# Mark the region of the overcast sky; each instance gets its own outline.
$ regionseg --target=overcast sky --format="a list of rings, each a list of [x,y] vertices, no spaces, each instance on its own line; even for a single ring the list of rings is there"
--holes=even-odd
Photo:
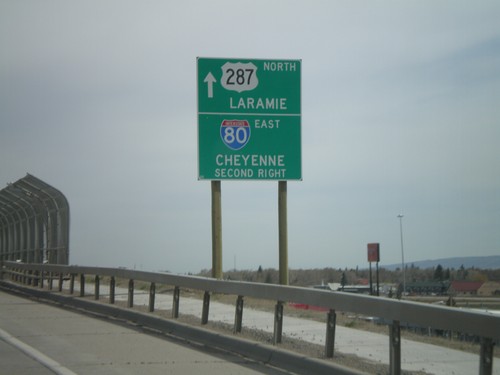
[[[211,182],[197,180],[196,57],[302,59],[302,149],[303,181],[288,182],[289,268],[367,267],[367,242],[381,242],[381,264],[401,263],[400,227],[397,215],[402,213],[405,258],[407,262],[445,257],[500,254],[500,2],[496,1],[212,1],[32,1],[0,0],[0,189],[30,173],[62,191],[69,201],[71,212],[70,264],[121,266],[153,271],[194,272],[211,268]],[[278,268],[278,182],[224,181],[222,185],[223,269]]]

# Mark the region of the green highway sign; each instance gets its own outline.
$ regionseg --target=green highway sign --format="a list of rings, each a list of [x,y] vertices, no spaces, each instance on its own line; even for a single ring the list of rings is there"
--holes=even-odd
[[[198,178],[209,180],[297,180],[302,179],[301,156],[301,60],[282,60],[215,58],[197,58],[198,115]]]

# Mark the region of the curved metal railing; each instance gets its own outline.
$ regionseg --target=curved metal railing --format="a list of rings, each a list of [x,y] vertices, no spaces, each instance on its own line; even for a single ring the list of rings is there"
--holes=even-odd
[[[276,301],[274,324],[274,343],[280,343],[283,318],[283,303],[290,302],[318,306],[328,310],[326,333],[325,355],[329,357],[333,356],[336,311],[350,312],[384,319],[389,322],[389,342],[391,374],[399,374],[401,370],[401,349],[400,328],[402,324],[409,324],[436,329],[455,331],[481,337],[479,374],[491,374],[493,366],[493,345],[500,340],[500,316],[487,313],[463,309],[369,296],[299,287],[235,281],[227,281],[201,277],[148,272],[116,268],[54,265],[50,264],[28,264],[12,262],[4,262],[2,272],[18,282],[43,287],[46,282],[51,290],[54,279],[59,282],[59,290],[62,290],[63,278],[70,278],[70,293],[74,292],[75,277],[80,276],[80,296],[84,296],[85,276],[95,276],[95,297],[99,299],[99,284],[102,276],[109,277],[110,283],[110,302],[114,303],[115,279],[129,279],[128,306],[133,307],[134,280],[150,283],[149,311],[154,310],[156,284],[174,286],[172,309],[172,317],[178,317],[180,288],[199,290],[204,293],[202,324],[207,324],[211,293],[217,293],[237,296],[235,312],[235,332],[241,331],[243,307],[243,298],[248,297]]]

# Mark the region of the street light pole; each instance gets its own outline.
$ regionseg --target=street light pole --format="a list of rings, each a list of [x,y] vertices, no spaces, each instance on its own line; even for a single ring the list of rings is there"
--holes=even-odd
[[[403,282],[403,297],[406,293],[406,282],[405,271],[404,252],[403,241],[403,237],[402,218],[405,216],[402,214],[400,214],[396,216],[399,218],[400,222],[400,228],[401,246],[402,262]]]

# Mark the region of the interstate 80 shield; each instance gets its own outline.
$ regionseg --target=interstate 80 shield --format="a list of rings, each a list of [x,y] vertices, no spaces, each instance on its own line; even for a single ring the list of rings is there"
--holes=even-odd
[[[239,150],[243,148],[248,142],[250,138],[250,126],[248,120],[224,120],[221,124],[220,130],[220,134],[223,142],[226,146],[232,150]]]

